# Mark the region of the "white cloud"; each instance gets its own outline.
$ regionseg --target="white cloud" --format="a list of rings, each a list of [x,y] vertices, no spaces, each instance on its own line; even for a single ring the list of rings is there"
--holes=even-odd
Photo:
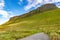
[[[5,5],[4,0],[0,0],[0,9],[4,9],[3,8]]]
[[[4,10],[3,9],[5,5],[5,4],[4,0],[0,0],[0,15],[2,15],[2,17],[8,17],[8,12]]]
[[[5,11],[4,8],[5,4],[4,0],[0,0],[0,15],[2,15],[2,17],[7,18],[11,16],[12,16],[14,15],[10,15],[8,14],[13,12]]]
[[[30,0],[26,0],[28,1],[27,7],[26,5],[24,9],[27,10],[31,8],[36,6],[37,4],[42,3],[42,0],[38,1],[40,0],[32,0],[34,1]]]
[[[60,0],[53,0],[56,2],[60,2]]]
[[[17,15],[14,15],[12,11],[10,11],[8,12],[10,16],[8,17],[12,17]]]
[[[21,3],[23,0],[20,0]]]
[[[60,0],[44,0],[44,3],[51,3],[60,2]]]
[[[47,4],[47,3],[56,3],[56,2],[60,2],[60,0],[27,0],[28,1],[28,4],[24,7],[25,10],[29,10],[30,8],[35,7],[36,8],[38,6],[39,7],[41,4]],[[40,5],[37,4],[40,4]],[[37,6],[36,5],[37,5]]]
[[[23,1],[24,0],[19,0],[18,4],[21,5],[21,4]]]
[[[53,3],[55,1],[53,0],[44,0],[44,3]]]
[[[56,6],[59,8],[60,8],[60,6]]]
[[[0,15],[2,15],[2,17],[8,17],[8,15],[9,15],[7,11],[1,10],[0,11]]]
[[[4,0],[0,0],[0,15],[2,15],[2,17],[0,17],[0,25],[6,22],[7,20],[8,22],[9,13],[8,12],[4,10],[5,3]]]
[[[59,9],[60,7],[60,2],[56,3],[56,5]]]
[[[16,15],[11,14],[14,12],[8,11],[8,12],[4,10],[0,10],[0,15],[2,15],[2,18],[0,18],[0,25],[3,24],[9,20],[9,18],[14,16]],[[8,13],[9,13],[9,14],[8,15]]]

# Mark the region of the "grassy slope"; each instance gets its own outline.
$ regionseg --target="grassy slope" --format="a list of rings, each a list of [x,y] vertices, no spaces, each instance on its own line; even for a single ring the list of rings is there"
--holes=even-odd
[[[56,9],[54,10],[46,11],[39,14],[38,14],[31,16],[21,19],[21,21],[16,23],[7,25],[8,26],[1,31],[0,32],[1,32],[0,35],[0,40],[15,40],[17,38],[22,38],[26,36],[34,34],[34,33],[43,32],[47,33],[47,34],[51,36],[49,37],[51,37],[55,36],[53,37],[57,36],[55,35],[60,36],[60,9]],[[51,38],[51,40],[54,40],[54,38]],[[20,20],[19,18],[17,21]]]

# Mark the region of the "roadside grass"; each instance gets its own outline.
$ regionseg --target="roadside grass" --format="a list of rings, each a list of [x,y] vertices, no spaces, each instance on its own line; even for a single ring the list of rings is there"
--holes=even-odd
[[[36,33],[41,33],[41,32],[44,32],[44,33],[48,34],[51,40],[60,40],[60,9],[50,10],[50,11],[43,12],[39,14],[35,14],[35,15],[24,18],[23,19],[18,19],[18,21],[16,21],[16,23],[10,24],[9,25],[4,25],[0,28],[0,40],[15,40],[20,38],[23,38],[33,34],[32,35]],[[20,20],[20,21],[19,20]],[[8,22],[7,23],[8,23]]]

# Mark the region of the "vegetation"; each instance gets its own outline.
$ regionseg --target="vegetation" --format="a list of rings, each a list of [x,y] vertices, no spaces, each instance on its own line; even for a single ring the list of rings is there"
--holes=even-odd
[[[8,22],[5,23],[5,24],[1,25],[1,28],[0,28],[0,40],[15,40],[19,38],[23,38],[30,35],[35,34],[35,33],[40,33],[40,32],[43,32],[49,35],[51,40],[60,40],[60,9],[57,8],[52,10],[45,11],[45,10],[44,11],[40,13],[40,12],[38,12],[36,13],[36,11],[35,12],[33,12],[34,10],[32,11],[33,13],[32,13],[33,15],[31,15],[29,14],[30,16],[28,16],[28,13],[27,14],[24,14],[24,16],[22,15],[22,16],[16,16],[16,17],[11,18]],[[30,11],[29,13],[31,13]],[[34,14],[35,13],[35,14]]]

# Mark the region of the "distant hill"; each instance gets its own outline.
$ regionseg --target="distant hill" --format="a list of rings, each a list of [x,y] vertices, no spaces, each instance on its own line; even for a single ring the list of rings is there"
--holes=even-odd
[[[44,5],[43,5],[40,7],[36,9],[29,12],[30,13],[26,13],[24,14],[19,16],[15,16],[11,18],[10,19],[7,24],[6,22],[5,25],[14,23],[18,22],[22,19],[29,16],[40,13],[46,11],[52,10],[57,8],[55,4],[46,4]]]

